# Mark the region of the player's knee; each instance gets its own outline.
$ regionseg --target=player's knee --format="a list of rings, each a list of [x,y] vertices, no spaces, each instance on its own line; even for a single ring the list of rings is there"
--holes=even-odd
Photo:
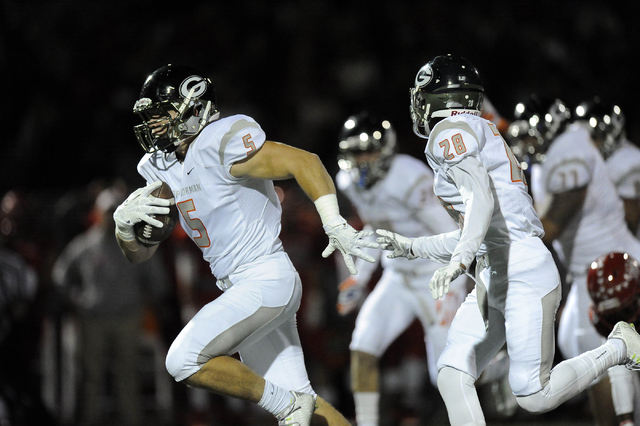
[[[438,389],[444,401],[462,400],[464,398],[465,392],[475,392],[475,379],[468,374],[448,366],[444,366],[438,373],[437,384]]]
[[[165,366],[170,375],[174,377],[177,381],[181,376],[184,371],[186,366],[186,359],[181,352],[183,351],[175,350],[173,346],[169,349],[165,361]]]
[[[545,397],[542,392],[538,392],[534,394],[526,396],[516,396],[516,400],[519,406],[525,410],[531,413],[536,414],[540,414],[545,413],[557,407],[560,403],[557,403],[551,399]]]

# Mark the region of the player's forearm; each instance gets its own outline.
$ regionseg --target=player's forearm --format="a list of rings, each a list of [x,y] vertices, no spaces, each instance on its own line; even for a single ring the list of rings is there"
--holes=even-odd
[[[145,261],[152,257],[157,249],[157,245],[153,246],[146,246],[141,243],[136,239],[129,241],[125,241],[116,233],[116,239],[125,257],[132,263],[140,263]]]
[[[296,167],[292,170],[293,176],[301,188],[309,197],[314,202],[323,195],[332,194],[336,194],[336,190],[334,182],[319,158],[316,154],[306,152],[300,156],[299,160],[296,164]]]
[[[433,236],[419,237],[414,240],[411,247],[411,252],[415,255],[422,258],[427,258],[440,263],[448,263],[459,242],[461,232],[459,229],[448,233],[444,233]]]

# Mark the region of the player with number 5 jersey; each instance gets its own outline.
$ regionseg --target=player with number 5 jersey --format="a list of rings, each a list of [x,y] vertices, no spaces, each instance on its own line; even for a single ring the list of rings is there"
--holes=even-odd
[[[301,303],[302,283],[279,238],[281,226],[281,205],[272,181],[293,178],[316,205],[330,242],[322,256],[327,257],[336,249],[340,251],[349,270],[356,274],[352,255],[374,263],[359,247],[376,248],[378,244],[361,240],[374,232],[357,232],[340,216],[333,181],[316,154],[269,140],[256,121],[244,114],[220,118],[210,80],[191,67],[168,65],[157,70],[148,77],[133,110],[142,122],[133,129],[146,153],[138,165],[138,171],[149,185],[133,192],[114,214],[117,240],[125,256],[134,263],[146,261],[156,252],[157,245],[148,246],[137,241],[132,229],[136,222],[144,221],[153,226],[163,225],[151,215],[168,213],[168,200],[148,196],[163,180],[173,189],[182,227],[201,250],[223,294],[205,305],[178,334],[167,353],[166,368],[176,381],[225,396],[243,399],[257,404],[276,417],[279,425],[309,426],[313,416],[328,426],[345,426],[349,423],[339,412],[315,393],[309,381],[296,324],[296,312]]]
[[[492,124],[480,116],[484,90],[479,74],[474,65],[464,58],[448,55],[436,57],[420,69],[411,92],[411,109],[415,134],[428,140],[425,151],[428,162],[434,171],[434,192],[458,223],[460,230],[428,237],[409,238],[384,230],[377,230],[382,249],[391,251],[390,257],[425,257],[448,264],[436,271],[430,283],[432,295],[436,299],[447,293],[451,280],[466,272],[473,260],[477,261],[475,272],[476,285],[458,310],[449,330],[446,346],[438,361],[438,388],[445,403],[452,426],[486,425],[474,384],[489,362],[506,343],[510,362],[509,383],[519,405],[530,412],[540,413],[551,410],[583,390],[609,367],[627,362],[640,355],[640,337],[630,325],[622,322],[618,324],[607,341],[596,349],[560,363],[552,369],[555,348],[554,323],[561,296],[560,278],[551,254],[541,240],[544,232],[527,191],[525,182],[510,149]]]

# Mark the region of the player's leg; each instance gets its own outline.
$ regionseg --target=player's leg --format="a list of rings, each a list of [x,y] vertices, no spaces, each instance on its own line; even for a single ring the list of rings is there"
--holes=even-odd
[[[488,330],[478,308],[477,287],[468,296],[458,310],[450,328],[446,346],[438,361],[438,374],[437,381],[438,389],[447,409],[451,426],[471,425],[484,426],[486,423],[475,386],[475,382],[484,368],[494,356],[504,343],[504,329],[501,325],[505,322],[500,312],[494,309],[489,309],[487,313],[490,326]]]
[[[295,415],[308,411],[307,419],[299,422],[308,426],[314,404],[313,395],[304,396],[292,393],[272,383],[243,363],[231,357],[238,349],[252,345],[289,321],[293,321],[301,299],[301,284],[298,275],[285,254],[271,255],[268,262],[245,268],[242,273],[230,276],[228,280],[234,284],[221,296],[201,309],[178,336],[169,349],[166,362],[168,370],[175,379],[191,386],[200,387],[222,395],[240,398],[256,403],[276,416],[283,414],[283,410],[302,401],[304,410],[297,410]],[[289,424],[288,420],[281,416],[281,424]]]
[[[512,259],[508,265],[509,280],[505,308],[507,343],[510,360],[510,383],[519,405],[530,412],[541,413],[555,408],[563,402],[583,391],[601,374],[611,366],[619,364],[624,358],[624,343],[618,339],[609,339],[603,346],[561,363],[551,370],[555,350],[554,327],[555,317],[561,296],[559,276],[551,255],[539,240],[532,238],[512,245],[510,253]],[[492,268],[496,267],[498,272],[502,265],[492,264]]]
[[[359,426],[377,426],[379,421],[379,400],[380,396],[379,371],[379,359],[389,346],[411,323],[415,318],[414,310],[412,306],[413,300],[402,273],[387,268],[383,273],[381,278],[365,301],[358,315],[350,346],[351,354],[351,386],[354,398],[356,414],[356,421]]]

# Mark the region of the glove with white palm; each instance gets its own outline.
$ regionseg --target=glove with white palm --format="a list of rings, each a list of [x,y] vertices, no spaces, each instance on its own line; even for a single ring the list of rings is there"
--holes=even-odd
[[[376,241],[380,244],[380,248],[392,252],[386,256],[390,259],[401,257],[404,257],[410,260],[416,259],[419,256],[415,256],[411,251],[412,244],[415,239],[402,236],[402,235],[386,230],[379,229],[375,231],[379,236]]]
[[[144,187],[139,188],[130,194],[128,198],[116,209],[113,216],[116,226],[116,232],[123,241],[130,241],[135,240],[134,225],[142,221],[159,228],[164,225],[159,221],[150,216],[154,214],[168,214],[171,200],[159,198],[149,195],[163,184],[161,181],[157,181]]]
[[[374,231],[357,231],[347,223],[345,219],[341,216],[337,216],[323,227],[329,238],[329,243],[321,255],[326,258],[332,254],[336,249],[339,250],[343,257],[346,265],[349,271],[352,275],[356,275],[357,271],[352,256],[358,257],[368,262],[374,263],[375,259],[358,248],[362,247],[379,248],[379,243],[363,240],[363,238],[373,235]]]
[[[438,269],[432,277],[429,284],[432,297],[436,300],[442,297],[449,292],[451,282],[457,278],[465,272],[465,267],[460,262],[452,261],[448,265]]]

